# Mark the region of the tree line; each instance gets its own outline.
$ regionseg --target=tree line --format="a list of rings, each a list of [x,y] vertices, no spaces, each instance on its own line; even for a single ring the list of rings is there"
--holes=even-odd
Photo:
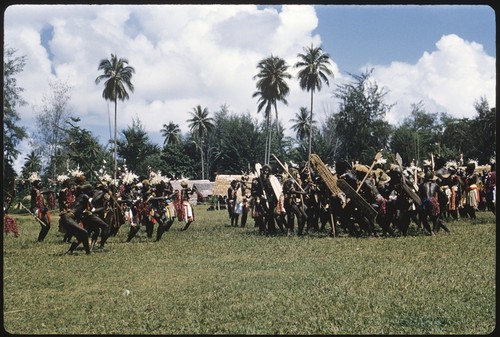
[[[496,156],[496,109],[490,107],[486,99],[481,96],[471,109],[475,109],[475,118],[456,118],[445,112],[427,112],[421,102],[412,103],[410,115],[395,126],[389,124],[384,118],[393,106],[385,101],[386,91],[372,79],[372,69],[359,74],[350,74],[350,81],[337,85],[331,94],[340,102],[337,108],[323,107],[323,118],[313,118],[313,96],[334,76],[329,67],[329,56],[318,47],[311,45],[297,55],[299,60],[294,66],[299,70],[297,79],[301,88],[311,93],[309,106],[300,106],[291,121],[294,136],[285,136],[285,130],[278,114],[278,103],[287,104],[288,84],[292,77],[288,72],[289,67],[283,59],[272,55],[257,63],[256,90],[252,96],[257,98],[257,112],[263,111],[265,118],[259,124],[255,115],[233,113],[226,104],[211,112],[205,107],[198,105],[187,111],[189,132],[182,134],[179,125],[171,121],[164,123],[160,131],[165,141],[161,144],[153,144],[139,117],[118,134],[116,126],[118,100],[125,101],[134,90],[132,79],[135,69],[128,65],[128,60],[111,54],[111,58],[100,60],[98,67],[103,73],[95,79],[96,85],[104,82],[103,98],[115,103],[114,138],[101,145],[93,133],[82,126],[78,117],[73,115],[70,107],[71,89],[66,83],[56,82],[50,84],[50,92],[36,110],[37,133],[30,135],[19,124],[18,108],[26,103],[22,96],[23,89],[17,85],[16,75],[23,71],[27,57],[16,55],[16,50],[4,47],[4,189],[13,189],[16,181],[22,185],[32,172],[39,172],[42,178],[54,182],[58,174],[66,174],[70,168],[80,167],[92,180],[101,170],[116,173],[122,166],[140,176],[149,176],[149,170],[160,171],[175,178],[182,177],[213,180],[217,174],[236,174],[252,171],[255,163],[271,163],[275,168],[271,154],[275,154],[283,162],[307,162],[312,153],[317,153],[329,166],[341,160],[371,163],[375,155],[382,149],[387,153],[399,153],[405,165],[420,163],[434,154],[449,160],[476,159],[480,164],[488,162]],[[14,172],[13,164],[20,154],[17,147],[23,139],[29,139],[32,151],[25,156],[21,173]]]

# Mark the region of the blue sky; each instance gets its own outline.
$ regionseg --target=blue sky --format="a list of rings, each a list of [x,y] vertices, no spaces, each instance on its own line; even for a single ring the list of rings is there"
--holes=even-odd
[[[401,61],[413,64],[421,57],[424,51],[431,51],[435,49],[435,45],[442,35],[456,34],[466,40],[481,43],[489,55],[495,58],[496,54],[495,36],[496,38],[495,15],[493,8],[485,5],[444,5],[440,6],[404,5],[395,6],[387,5],[340,5],[334,6],[316,6],[319,24],[315,32],[320,33],[323,43],[323,47],[340,66],[343,71],[358,73],[360,67],[368,63],[388,65],[393,61]]]
[[[4,43],[28,57],[25,71],[18,76],[18,85],[24,88],[24,97],[28,105],[20,109],[21,122],[30,132],[34,132],[34,118],[49,90],[49,82],[60,81],[73,87],[70,105],[72,114],[81,118],[81,126],[92,131],[104,145],[111,135],[110,114],[113,110],[112,105],[102,99],[103,85],[94,84],[99,61],[112,53],[127,58],[136,71],[133,78],[135,89],[129,100],[118,104],[118,131],[132,125],[133,118],[139,118],[154,143],[161,144],[160,128],[171,121],[179,125],[183,132],[187,132],[189,113],[197,104],[216,112],[225,103],[233,114],[249,113],[259,121],[263,115],[256,112],[255,85],[256,63],[271,54],[283,58],[290,65],[289,72],[295,77],[297,70],[292,67],[304,46],[319,45],[330,55],[334,78],[330,79],[330,86],[315,94],[315,119],[321,122],[326,114],[336,111],[338,104],[331,95],[336,86],[350,80],[348,73],[358,74],[373,67],[373,80],[387,91],[386,103],[395,104],[386,117],[390,123],[396,125],[409,115],[411,105],[421,102],[427,112],[445,112],[458,118],[475,116],[473,103],[483,96],[493,108],[496,102],[496,30],[494,9],[485,5],[428,6],[308,5],[266,6],[244,5],[115,5],[111,6],[71,5],[13,5],[4,11]],[[280,120],[291,136],[290,121],[302,106],[309,107],[309,93],[303,92],[294,77],[289,83],[288,105],[278,106]],[[29,151],[28,141],[20,145],[25,153]]]

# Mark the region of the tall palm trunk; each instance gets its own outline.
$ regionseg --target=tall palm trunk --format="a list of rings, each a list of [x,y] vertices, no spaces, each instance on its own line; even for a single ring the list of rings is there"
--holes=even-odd
[[[278,148],[281,153],[281,151],[282,147],[280,135],[280,131],[279,127],[278,116],[277,104],[275,100],[274,104],[276,120],[276,128],[277,132]],[[269,159],[270,161],[270,156]]]
[[[115,105],[114,114],[114,141],[113,162],[113,179],[114,177],[113,186],[113,194],[116,193],[116,188],[115,190],[117,179],[117,98],[115,97],[114,101]],[[112,218],[113,220],[113,224],[117,225],[118,221],[118,216],[116,210],[113,210]]]
[[[114,104],[115,102],[114,117],[114,143],[113,162],[114,162],[113,167],[113,173],[114,181],[116,184],[117,174],[117,100],[115,96]]]
[[[269,118],[270,117],[266,116],[265,132],[266,132],[265,148],[264,159],[264,165],[267,161],[267,156],[269,140]]]
[[[203,181],[204,177],[204,166],[203,149],[203,142],[201,138],[200,139],[200,145],[201,161],[202,174],[201,178]]]
[[[271,118],[270,117],[269,126],[269,141],[267,154],[267,158],[266,163],[269,164],[270,162],[270,156],[272,144],[272,130],[271,123],[272,125]]]
[[[54,144],[53,152],[52,179],[54,181],[56,181],[57,161],[57,140],[59,139],[58,134],[59,133],[58,130],[55,130],[54,133],[54,140],[53,144]]]
[[[309,163],[311,158],[312,140],[312,130],[313,112],[313,97],[314,89],[312,89],[311,92],[311,107],[309,125],[309,131],[308,150],[308,161],[307,165],[309,168]]]
[[[267,134],[268,141],[266,145],[267,145],[265,157],[265,164],[269,164],[270,159],[270,155],[272,138],[271,118],[271,114],[269,112],[267,123],[267,130],[268,136]]]

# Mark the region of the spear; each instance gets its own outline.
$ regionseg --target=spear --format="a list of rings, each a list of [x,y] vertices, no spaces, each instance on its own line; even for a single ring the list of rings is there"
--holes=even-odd
[[[49,226],[48,225],[44,223],[41,219],[32,212],[21,202],[18,203],[22,206],[23,210],[24,209],[39,223],[43,226],[45,227]],[[13,199],[13,196],[9,193],[4,190],[4,192],[8,195]]]
[[[372,172],[373,168],[380,158],[382,158],[382,150],[376,154],[376,155],[373,162],[370,167],[368,171],[363,178],[361,182],[358,186],[355,191],[358,192],[359,192],[362,187],[363,184],[370,174]],[[344,208],[350,200],[348,197],[343,205]]]
[[[299,187],[304,193],[305,191],[302,187],[289,172],[288,170],[280,161],[273,153],[272,155],[274,158],[287,174]]]
[[[40,224],[45,227],[48,227],[48,225],[43,222],[40,218],[33,213],[25,206],[20,202],[20,205],[27,211],[28,211],[29,214],[32,215],[35,220]]]
[[[359,192],[360,189],[363,184],[371,172],[372,172],[373,168],[378,161],[379,161],[382,156],[382,151],[379,151],[376,155],[373,162],[370,167],[368,171],[365,175],[359,186],[357,187],[356,192]]]

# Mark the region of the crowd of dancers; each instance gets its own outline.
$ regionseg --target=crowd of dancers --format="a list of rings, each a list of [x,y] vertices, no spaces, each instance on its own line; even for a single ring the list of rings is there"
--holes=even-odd
[[[442,229],[449,234],[450,230],[446,223],[465,217],[475,222],[477,210],[487,210],[495,213],[496,176],[494,159],[487,165],[480,166],[473,159],[463,166],[437,157],[423,163],[422,167],[387,164],[381,157],[370,166],[357,163],[338,162],[327,172],[307,163],[290,167],[280,164],[280,169],[273,171],[270,165],[264,165],[251,180],[247,175],[240,180],[233,180],[227,192],[228,210],[231,226],[246,226],[249,216],[254,219],[261,235],[304,235],[311,232],[325,232],[333,236],[343,233],[350,236],[406,236],[412,222],[419,231],[428,235],[435,235]],[[338,186],[332,186],[336,181]]]
[[[225,196],[230,224],[235,227],[245,227],[251,218],[259,235],[303,236],[313,232],[324,232],[331,236],[343,235],[356,237],[407,236],[412,223],[420,234],[435,235],[442,231],[450,233],[449,222],[468,217],[473,223],[479,210],[496,212],[496,183],[495,160],[481,167],[473,160],[463,164],[432,157],[432,161],[425,161],[421,167],[413,165],[389,164],[379,155],[371,166],[344,161],[336,162],[333,168],[328,167],[316,156],[314,160],[297,165],[282,164],[276,157],[279,167],[256,164],[254,172],[241,175],[239,179],[232,180]],[[40,178],[34,172],[29,179],[31,186],[31,207],[26,209],[41,226],[37,241],[43,242],[52,226],[50,212],[58,203],[59,215],[58,230],[70,246],[66,253],[71,254],[81,244],[87,255],[95,249],[105,249],[107,240],[116,235],[122,224],[129,224],[126,242],[132,242],[141,228],[145,228],[147,238],[158,242],[176,219],[184,223],[182,230],[187,230],[195,220],[194,209],[189,196],[201,193],[186,178],[180,181],[181,189],[174,189],[169,178],[151,169],[147,178],[140,178],[124,167],[115,185],[110,176],[102,172],[94,185],[90,183],[78,168],[56,178],[60,191],[43,190]],[[12,218],[5,216],[4,220],[4,231],[19,235]],[[12,195],[7,193],[4,202],[4,215],[12,202]]]
[[[66,253],[71,255],[80,244],[88,255],[95,249],[103,250],[109,237],[116,235],[120,227],[126,223],[130,225],[127,238],[128,243],[138,234],[140,228],[144,226],[148,239],[153,239],[154,230],[156,226],[156,234],[153,241],[159,241],[165,232],[169,230],[175,219],[185,222],[182,230],[187,230],[194,220],[194,210],[190,202],[190,195],[197,192],[196,186],[188,187],[187,180],[182,180],[180,189],[173,189],[170,179],[158,172],[151,172],[148,179],[138,180],[139,176],[127,171],[126,166],[121,174],[117,184],[113,184],[110,176],[106,174],[101,174],[95,184],[89,183],[83,173],[79,168],[69,171],[69,175],[61,175],[56,178],[60,189],[56,194],[52,189],[42,191],[41,181],[37,173],[33,173],[28,180],[32,186],[30,195],[31,207],[26,209],[41,226],[37,241],[43,242],[52,226],[50,211],[55,209],[57,202],[59,209],[58,231],[63,234],[63,241],[71,244]],[[8,216],[10,228],[4,227],[4,231],[14,233],[17,237],[18,231],[12,218]],[[8,194],[4,201],[4,215],[12,203],[12,195]],[[99,246],[95,246],[99,240]]]

